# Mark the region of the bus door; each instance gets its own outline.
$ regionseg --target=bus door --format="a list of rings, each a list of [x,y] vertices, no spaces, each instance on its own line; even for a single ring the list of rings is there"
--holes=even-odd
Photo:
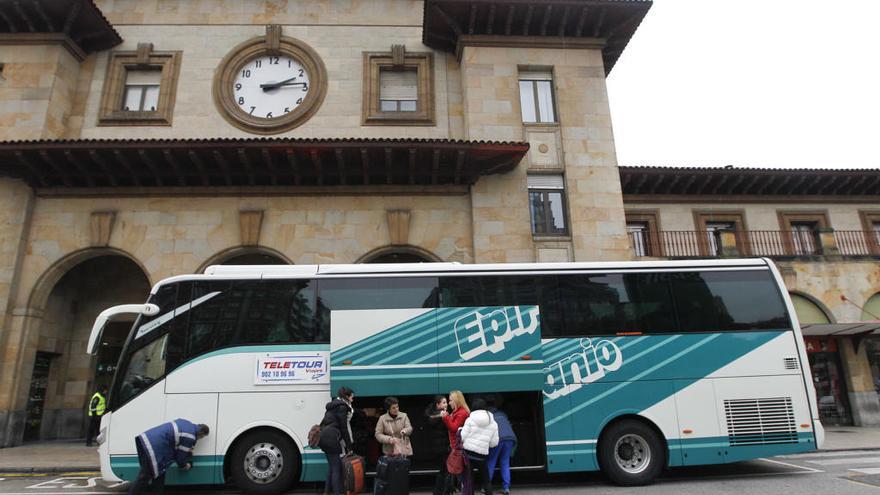
[[[541,336],[538,306],[532,305],[514,306],[466,307],[445,307],[437,310],[437,342],[439,385],[439,393],[447,393],[452,390],[459,390],[465,393],[485,393],[527,391],[540,392],[543,382],[543,362],[541,356]]]
[[[410,309],[387,309],[331,310],[331,359],[330,372],[331,390],[335,392],[340,386],[347,386],[355,391],[356,396],[425,395],[438,393],[437,370],[437,308],[414,308]]]

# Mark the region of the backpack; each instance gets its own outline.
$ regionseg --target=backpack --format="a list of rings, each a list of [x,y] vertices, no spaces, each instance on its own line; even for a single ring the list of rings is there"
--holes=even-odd
[[[307,438],[308,446],[312,448],[318,448],[320,441],[321,429],[320,425],[313,425],[310,429],[308,433]]]

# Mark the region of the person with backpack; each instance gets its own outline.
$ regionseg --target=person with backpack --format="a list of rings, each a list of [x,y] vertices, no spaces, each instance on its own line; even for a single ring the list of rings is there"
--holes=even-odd
[[[164,494],[165,475],[168,468],[175,462],[181,470],[188,471],[192,466],[191,461],[196,442],[209,434],[209,427],[204,424],[195,424],[184,419],[176,419],[150,429],[135,437],[135,442],[139,465],[139,472],[129,488],[128,495],[136,495],[149,485],[153,485],[159,494]]]
[[[500,468],[502,483],[502,495],[509,495],[510,491],[511,478],[510,471],[510,459],[517,441],[517,439],[507,414],[496,408],[496,401],[491,396],[487,402],[488,408],[498,426],[499,442],[497,446],[490,448],[487,460],[487,467],[490,483],[494,476],[495,466],[500,464]]]
[[[433,495],[443,495],[447,485],[447,479],[448,475],[446,467],[447,458],[450,450],[448,433],[442,418],[448,413],[448,403],[446,397],[437,394],[426,409],[425,414],[427,420],[426,425],[428,437],[427,449],[435,460],[438,469],[438,473],[433,490]]]
[[[480,472],[483,495],[492,495],[492,487],[486,461],[490,448],[498,445],[499,441],[498,425],[490,412],[486,410],[486,404],[484,400],[479,398],[473,401],[473,409],[464,424],[461,433],[463,448],[471,463],[476,464]],[[470,475],[470,470],[465,474]]]
[[[350,423],[354,410],[352,405],[354,397],[353,389],[343,386],[338,389],[337,397],[325,405],[325,415],[320,425],[319,447],[325,454],[328,464],[328,471],[325,488],[325,493],[331,493],[335,495],[341,495],[343,488],[343,469],[342,458],[352,451],[352,437]]]

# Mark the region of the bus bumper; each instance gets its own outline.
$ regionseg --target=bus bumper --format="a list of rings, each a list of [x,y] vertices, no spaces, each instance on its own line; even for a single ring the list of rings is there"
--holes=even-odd
[[[111,421],[112,412],[108,412],[102,416],[99,432],[98,441],[98,450],[100,463],[101,475],[104,480],[114,482],[119,482],[123,481],[112,472],[110,460],[108,435]]]
[[[813,419],[813,425],[815,434],[816,442],[816,448],[819,449],[824,445],[825,437],[825,433],[824,428],[822,424],[819,419]]]

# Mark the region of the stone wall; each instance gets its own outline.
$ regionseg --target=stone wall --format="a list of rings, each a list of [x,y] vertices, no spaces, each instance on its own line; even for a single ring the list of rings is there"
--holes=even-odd
[[[50,139],[65,137],[68,119],[74,103],[80,64],[62,45],[31,46],[4,45],[0,47],[0,59],[4,64],[4,80],[0,86],[0,136],[3,140]]]
[[[627,259],[631,256],[624,229],[623,208],[600,49],[534,49],[467,46],[463,49],[461,63],[465,126],[468,139],[532,140],[535,133],[558,133],[555,157],[538,168],[564,171],[567,194],[571,237],[564,239],[573,253],[568,260],[581,261]],[[528,262],[537,260],[542,249],[561,251],[567,248],[557,240],[545,246],[541,240],[535,241],[531,233],[526,177],[532,158],[532,154],[511,173],[482,179],[473,190],[476,259],[481,262]],[[553,70],[559,125],[523,125],[520,106],[518,80],[520,68]]]

